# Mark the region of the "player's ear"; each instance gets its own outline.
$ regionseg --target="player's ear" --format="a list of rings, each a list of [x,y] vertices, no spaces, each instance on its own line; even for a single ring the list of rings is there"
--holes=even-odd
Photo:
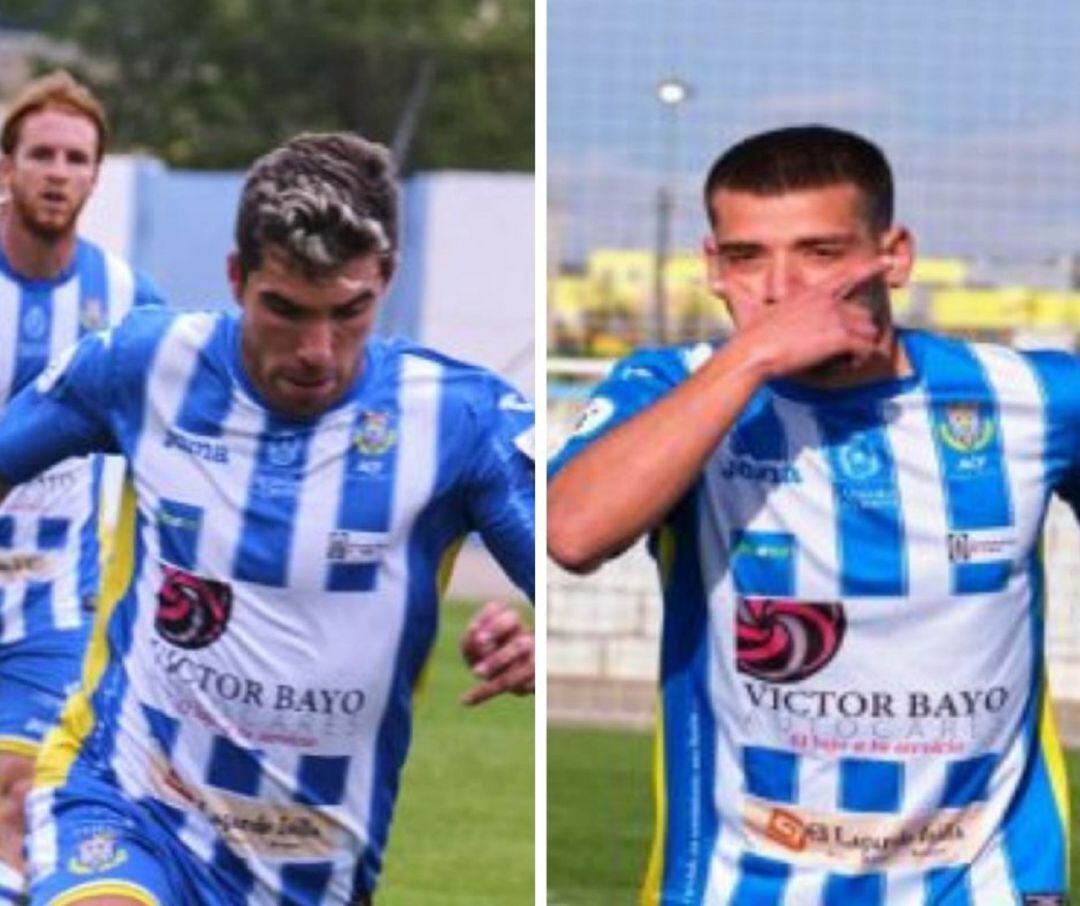
[[[889,228],[882,236],[881,243],[882,256],[889,259],[889,265],[884,274],[885,281],[890,288],[900,288],[908,283],[915,258],[915,242],[913,234],[905,227],[898,225]]]
[[[238,252],[233,251],[227,257],[227,275],[235,300],[242,305],[243,274]]]

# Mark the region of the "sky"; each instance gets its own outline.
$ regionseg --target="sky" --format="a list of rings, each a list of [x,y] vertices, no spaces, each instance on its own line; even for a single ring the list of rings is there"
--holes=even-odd
[[[1080,4],[1054,0],[548,0],[548,86],[549,196],[555,256],[574,263],[593,245],[650,247],[654,239],[657,190],[668,184],[677,195],[675,245],[695,247],[703,228],[697,189],[711,161],[728,145],[751,132],[792,123],[822,122],[862,132],[882,146],[897,172],[898,217],[914,229],[924,254],[1050,265],[1064,274],[1080,246]],[[690,99],[676,108],[666,108],[656,100],[656,84],[673,76],[692,86]]]

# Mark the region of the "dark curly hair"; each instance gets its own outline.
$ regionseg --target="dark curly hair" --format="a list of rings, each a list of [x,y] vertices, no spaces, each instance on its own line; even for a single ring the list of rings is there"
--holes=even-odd
[[[248,172],[240,200],[235,235],[242,280],[261,265],[266,245],[280,249],[294,266],[308,277],[319,277],[337,269],[355,256],[379,254],[386,279],[392,274],[398,242],[398,191],[393,160],[385,147],[348,133],[301,134],[256,161]]]

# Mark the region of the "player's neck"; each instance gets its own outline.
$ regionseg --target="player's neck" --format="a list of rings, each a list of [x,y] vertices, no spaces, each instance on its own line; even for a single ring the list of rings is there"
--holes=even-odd
[[[54,280],[70,267],[75,253],[77,238],[75,231],[71,230],[53,237],[44,237],[27,227],[14,211],[9,210],[0,221],[0,239],[5,257],[10,267],[21,276],[31,280]]]

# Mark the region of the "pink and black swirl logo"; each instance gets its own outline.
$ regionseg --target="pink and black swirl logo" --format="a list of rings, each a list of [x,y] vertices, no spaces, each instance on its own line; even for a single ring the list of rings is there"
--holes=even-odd
[[[838,603],[805,602],[779,598],[745,597],[740,599],[737,614],[737,665],[739,671],[768,682],[791,683],[800,681],[818,672],[828,664],[839,649],[845,633],[846,621],[842,605]]]
[[[162,564],[164,582],[158,593],[158,606],[155,621],[157,632],[169,642],[184,649],[200,649],[216,641],[225,631],[232,609],[232,590],[227,584],[197,576],[174,567]]]

